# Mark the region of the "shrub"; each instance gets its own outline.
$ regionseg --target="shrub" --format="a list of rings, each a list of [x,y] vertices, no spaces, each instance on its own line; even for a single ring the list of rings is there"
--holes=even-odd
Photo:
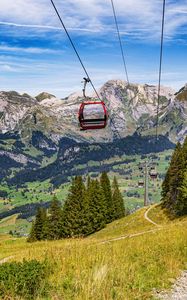
[[[0,266],[0,299],[4,299],[7,297],[12,297],[16,300],[15,296],[22,297],[25,299],[36,299],[37,296],[46,296],[49,288],[48,279],[50,273],[51,267],[50,269],[47,261],[40,262],[36,260],[27,261],[23,259],[23,262],[17,262],[5,263]]]

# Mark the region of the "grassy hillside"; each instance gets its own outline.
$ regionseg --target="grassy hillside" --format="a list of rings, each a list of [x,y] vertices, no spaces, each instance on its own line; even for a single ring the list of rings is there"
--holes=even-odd
[[[185,230],[187,222],[187,217],[172,220],[158,207],[153,206],[147,216],[159,225],[155,225],[146,220],[144,216],[147,208],[143,208],[131,215],[108,225],[105,229],[85,239],[73,239],[57,241],[53,241],[37,242],[33,244],[28,244],[24,238],[18,239],[7,239],[7,235],[0,238],[0,259],[11,256],[10,261],[21,261],[24,259],[30,260],[34,258],[42,261],[46,256],[53,267],[54,272],[50,277],[50,283],[51,285],[48,299],[72,299],[81,300],[88,299],[101,300],[106,299],[129,300],[154,299],[153,292],[154,288],[161,290],[170,287],[175,278],[180,275],[181,270],[186,268],[187,250],[187,236]]]

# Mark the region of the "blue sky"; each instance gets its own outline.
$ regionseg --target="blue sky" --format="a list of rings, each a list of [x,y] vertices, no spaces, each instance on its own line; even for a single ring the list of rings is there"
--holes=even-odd
[[[85,75],[58,20],[53,8],[49,0],[0,0],[0,90],[15,90],[19,92],[26,92],[34,96],[42,91],[47,91],[61,97],[82,89],[81,81]],[[126,80],[113,18],[110,0],[53,0],[57,6],[93,82],[97,88],[101,87],[107,80],[114,79]],[[161,27],[162,0],[114,0],[124,49],[130,82],[138,83],[157,84],[158,79],[160,31]],[[166,19],[164,45],[162,84],[177,89],[181,88],[187,81],[187,0],[166,0]]]

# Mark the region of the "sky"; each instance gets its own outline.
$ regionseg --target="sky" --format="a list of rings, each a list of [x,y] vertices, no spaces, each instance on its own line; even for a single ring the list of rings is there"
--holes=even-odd
[[[50,0],[0,0],[0,90],[15,90],[21,93],[25,92],[33,96],[45,91],[60,97],[65,97],[74,92],[82,90],[82,79],[85,74],[56,15]],[[113,79],[127,80],[126,79],[112,11],[111,0],[54,0],[62,18],[95,87],[99,88],[107,81]],[[115,6],[126,62],[130,82],[135,83],[158,84],[159,57],[161,29],[162,6],[163,0],[113,0]],[[178,91],[187,81],[187,0],[166,0],[166,11],[162,74],[162,85],[169,86]]]

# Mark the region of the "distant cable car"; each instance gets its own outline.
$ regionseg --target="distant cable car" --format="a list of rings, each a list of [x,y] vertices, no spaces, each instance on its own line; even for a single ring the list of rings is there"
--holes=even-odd
[[[144,181],[143,180],[139,180],[138,183],[138,187],[141,187],[139,188],[144,187]]]
[[[149,174],[152,180],[153,179],[157,179],[158,174],[156,170],[155,169],[151,169],[153,170],[150,170]]]
[[[96,99],[91,99],[87,97],[86,97],[85,93],[86,85],[91,80],[87,78],[84,78],[84,85],[83,92],[84,100],[81,104],[79,110],[78,117],[80,126],[82,130],[99,129],[105,128],[107,124],[108,115],[106,107],[104,102],[100,100]]]
[[[140,163],[138,167],[140,171],[143,171],[143,165]]]

